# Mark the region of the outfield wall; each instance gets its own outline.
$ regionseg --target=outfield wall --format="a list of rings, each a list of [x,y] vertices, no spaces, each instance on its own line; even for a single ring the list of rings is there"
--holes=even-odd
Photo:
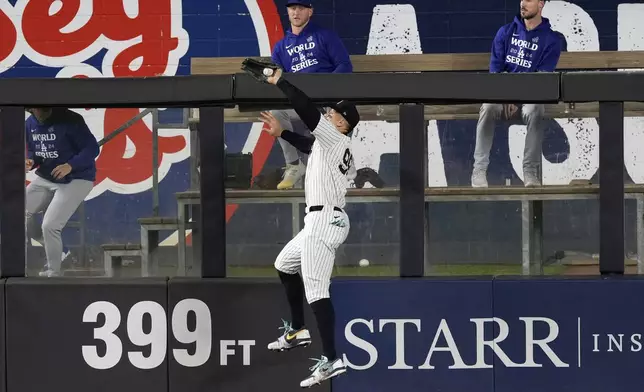
[[[640,391],[644,376],[641,370],[643,315],[639,310],[644,291],[644,280],[633,276],[615,279],[503,278],[457,279],[336,279],[331,288],[337,316],[337,337],[339,352],[344,354],[350,368],[346,374],[316,390],[351,391],[540,391]],[[299,381],[308,375],[309,359],[322,353],[312,314],[307,308],[306,316],[315,341],[311,347],[280,354],[268,352],[265,347],[280,331],[281,319],[289,316],[281,285],[275,279],[138,279],[134,280],[70,279],[13,279],[1,281],[0,302],[6,322],[0,324],[0,333],[3,337],[0,352],[7,366],[0,366],[0,388],[8,392],[47,391],[179,391],[183,392],[216,391],[299,390]]]

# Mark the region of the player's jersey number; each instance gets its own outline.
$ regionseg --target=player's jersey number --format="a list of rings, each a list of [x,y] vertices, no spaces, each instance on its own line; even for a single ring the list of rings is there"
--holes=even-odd
[[[339,169],[342,174],[346,175],[353,161],[353,158],[351,152],[349,148],[347,148],[344,153],[343,156],[342,162],[339,166]]]

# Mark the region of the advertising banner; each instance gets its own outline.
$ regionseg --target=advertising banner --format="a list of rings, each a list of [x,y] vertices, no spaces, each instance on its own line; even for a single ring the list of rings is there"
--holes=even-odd
[[[332,296],[336,309],[338,351],[343,354],[349,368],[346,374],[333,380],[333,392],[352,392],[357,391],[386,392],[401,390],[407,392],[424,391],[494,391],[492,351],[486,349],[486,344],[493,336],[496,326],[493,321],[492,280],[433,280],[429,279],[381,280],[360,280],[336,279],[332,285]]]
[[[271,352],[266,346],[282,334],[282,319],[289,321],[290,314],[283,287],[277,279],[184,279],[169,280],[169,308],[171,312],[171,326],[173,334],[170,338],[169,391],[174,392],[253,392],[265,390],[285,392],[301,390],[299,383],[310,374],[309,368],[315,363],[309,359],[321,356],[321,347],[314,316],[305,301],[305,319],[313,340],[312,346],[284,352]],[[330,391],[330,382],[315,388],[321,392]]]
[[[63,278],[15,278],[6,283],[6,310],[7,390],[13,392],[54,391],[133,392],[148,391],[167,392],[167,285],[165,279],[138,279],[134,280]]]
[[[503,320],[504,329],[511,332],[498,338],[495,360],[495,391],[500,392],[580,391],[590,392],[599,391],[640,392],[644,384],[642,335],[644,331],[644,280],[637,277],[614,279],[523,279],[519,280],[497,279],[494,283],[494,315],[499,320]]]

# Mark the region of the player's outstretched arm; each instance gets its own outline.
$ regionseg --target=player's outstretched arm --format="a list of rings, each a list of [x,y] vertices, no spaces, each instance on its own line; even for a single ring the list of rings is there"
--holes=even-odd
[[[320,111],[306,94],[286,80],[282,78],[282,70],[278,69],[272,77],[267,78],[268,82],[277,86],[286,96],[301,120],[302,120],[309,130],[313,131],[319,124],[321,117]]]
[[[272,113],[268,112],[262,112],[259,119],[269,127],[263,128],[267,133],[274,137],[280,137],[300,151],[306,154],[310,154],[315,138],[313,137],[307,137],[285,129],[282,129],[281,123],[276,119]]]

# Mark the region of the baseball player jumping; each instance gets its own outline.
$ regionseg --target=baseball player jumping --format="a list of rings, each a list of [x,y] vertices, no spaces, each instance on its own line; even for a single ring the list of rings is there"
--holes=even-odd
[[[25,122],[26,141],[27,147],[26,172],[34,169],[37,176],[26,188],[26,214],[29,236],[43,242],[47,259],[47,268],[39,274],[44,277],[60,276],[63,247],[61,236],[62,230],[80,204],[92,190],[96,172],[95,159],[99,153],[98,143],[86,124],[82,116],[68,109],[58,108],[35,108],[29,110],[32,114]],[[34,227],[33,216],[40,211],[45,211],[41,230]]]
[[[335,348],[335,313],[330,297],[329,289],[336,249],[346,240],[350,227],[349,219],[344,210],[346,189],[349,185],[348,176],[355,172],[349,134],[361,119],[354,104],[344,101],[332,106],[325,117],[304,93],[281,77],[283,72],[278,68],[272,76],[267,78],[267,82],[275,85],[286,95],[300,118],[312,132],[313,137],[307,137],[282,128],[279,121],[269,112],[263,112],[261,120],[270,126],[265,131],[275,137],[279,137],[309,155],[305,178],[306,215],[304,219],[304,227],[284,248],[276,258],[275,267],[284,286],[291,313],[291,323],[285,322],[283,335],[268,345],[268,350],[283,351],[311,344],[311,335],[305,325],[303,303],[304,295],[314,312],[322,341],[323,355],[311,369],[312,374],[300,383],[300,387],[310,387],[347,371]]]

